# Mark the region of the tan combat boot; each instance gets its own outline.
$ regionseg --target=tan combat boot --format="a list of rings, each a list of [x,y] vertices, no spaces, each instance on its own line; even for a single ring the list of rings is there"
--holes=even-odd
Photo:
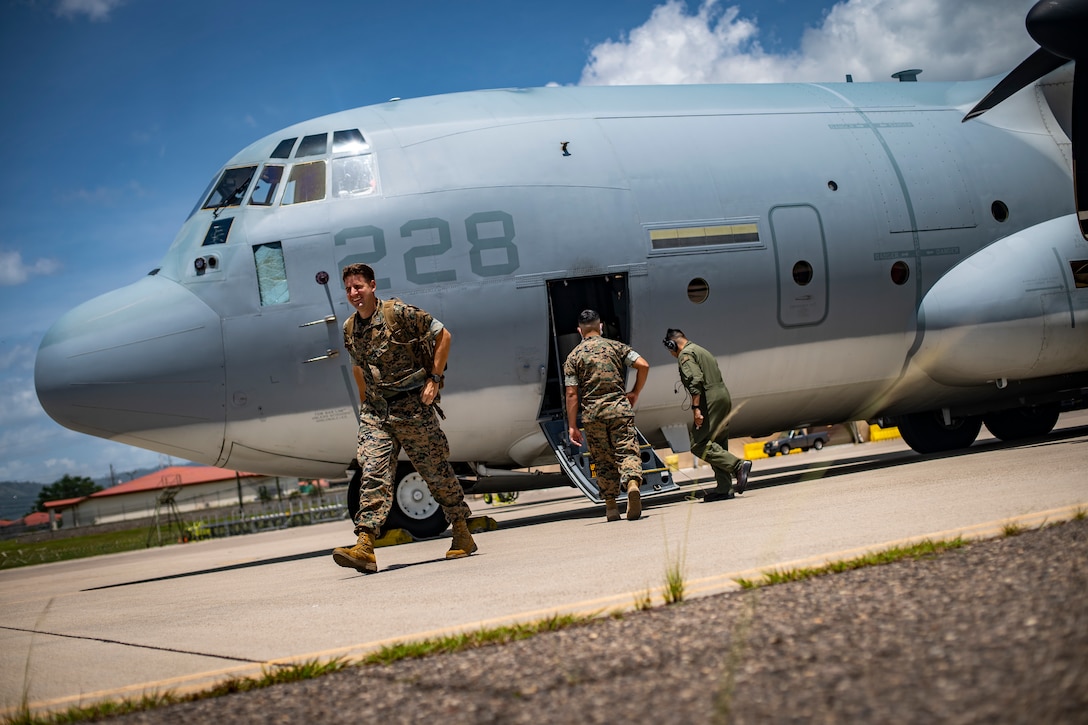
[[[375,532],[369,529],[363,529],[358,536],[357,544],[350,548],[334,548],[333,553],[334,562],[342,567],[353,568],[363,573],[377,573],[377,566],[374,551]]]
[[[641,503],[640,482],[636,479],[630,479],[627,488],[627,519],[630,521],[637,520],[641,515]]]
[[[469,531],[465,520],[461,520],[453,523],[452,527],[453,539],[450,549],[446,552],[446,559],[464,558],[475,552],[478,548],[473,539]]]
[[[615,496],[606,496],[604,500],[606,505],[606,521],[610,522],[619,520],[621,518]]]

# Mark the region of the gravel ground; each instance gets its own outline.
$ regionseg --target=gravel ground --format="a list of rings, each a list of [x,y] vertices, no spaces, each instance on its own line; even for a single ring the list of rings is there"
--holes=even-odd
[[[713,596],[540,636],[520,642],[380,666],[355,668],[314,680],[115,718],[123,723],[411,723],[604,723],[627,722],[710,723],[1088,723],[1088,520],[1077,520],[1016,536],[976,543],[931,559],[902,562],[749,591]]]

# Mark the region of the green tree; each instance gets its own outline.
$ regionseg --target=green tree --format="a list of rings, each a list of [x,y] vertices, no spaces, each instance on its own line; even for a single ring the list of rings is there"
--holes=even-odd
[[[44,503],[49,501],[83,497],[102,490],[102,487],[94,483],[92,479],[85,477],[76,477],[65,474],[62,478],[51,484],[44,486],[40,491],[32,511],[45,511]]]

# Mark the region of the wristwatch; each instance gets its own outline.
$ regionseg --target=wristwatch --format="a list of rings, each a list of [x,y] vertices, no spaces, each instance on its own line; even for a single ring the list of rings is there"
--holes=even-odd
[[[428,376],[430,380],[431,380],[437,383],[442,383],[444,379],[443,375],[433,373]]]

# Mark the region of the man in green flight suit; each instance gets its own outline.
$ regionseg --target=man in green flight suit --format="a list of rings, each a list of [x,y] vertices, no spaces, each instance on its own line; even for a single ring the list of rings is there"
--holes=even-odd
[[[563,367],[569,439],[575,445],[582,445],[582,436],[577,424],[578,401],[581,392],[582,419],[586,440],[596,471],[597,483],[606,504],[606,521],[614,521],[620,518],[616,499],[621,491],[621,480],[627,489],[627,520],[637,520],[641,515],[641,497],[642,469],[639,445],[634,424],[634,406],[645,383],[649,368],[649,363],[625,343],[602,337],[600,316],[596,311],[586,309],[578,317],[578,329],[583,339],[566,358]],[[628,366],[636,369],[636,378],[632,391],[626,393],[626,370]]]
[[[723,381],[720,369],[715,358],[705,349],[687,339],[682,330],[669,328],[663,341],[664,345],[677,360],[682,383],[692,398],[693,426],[690,432],[691,451],[694,455],[710,464],[716,478],[716,488],[703,496],[706,502],[733,498],[732,476],[736,476],[735,493],[744,493],[752,462],[739,459],[728,450],[728,416],[731,410],[731,397]]]

